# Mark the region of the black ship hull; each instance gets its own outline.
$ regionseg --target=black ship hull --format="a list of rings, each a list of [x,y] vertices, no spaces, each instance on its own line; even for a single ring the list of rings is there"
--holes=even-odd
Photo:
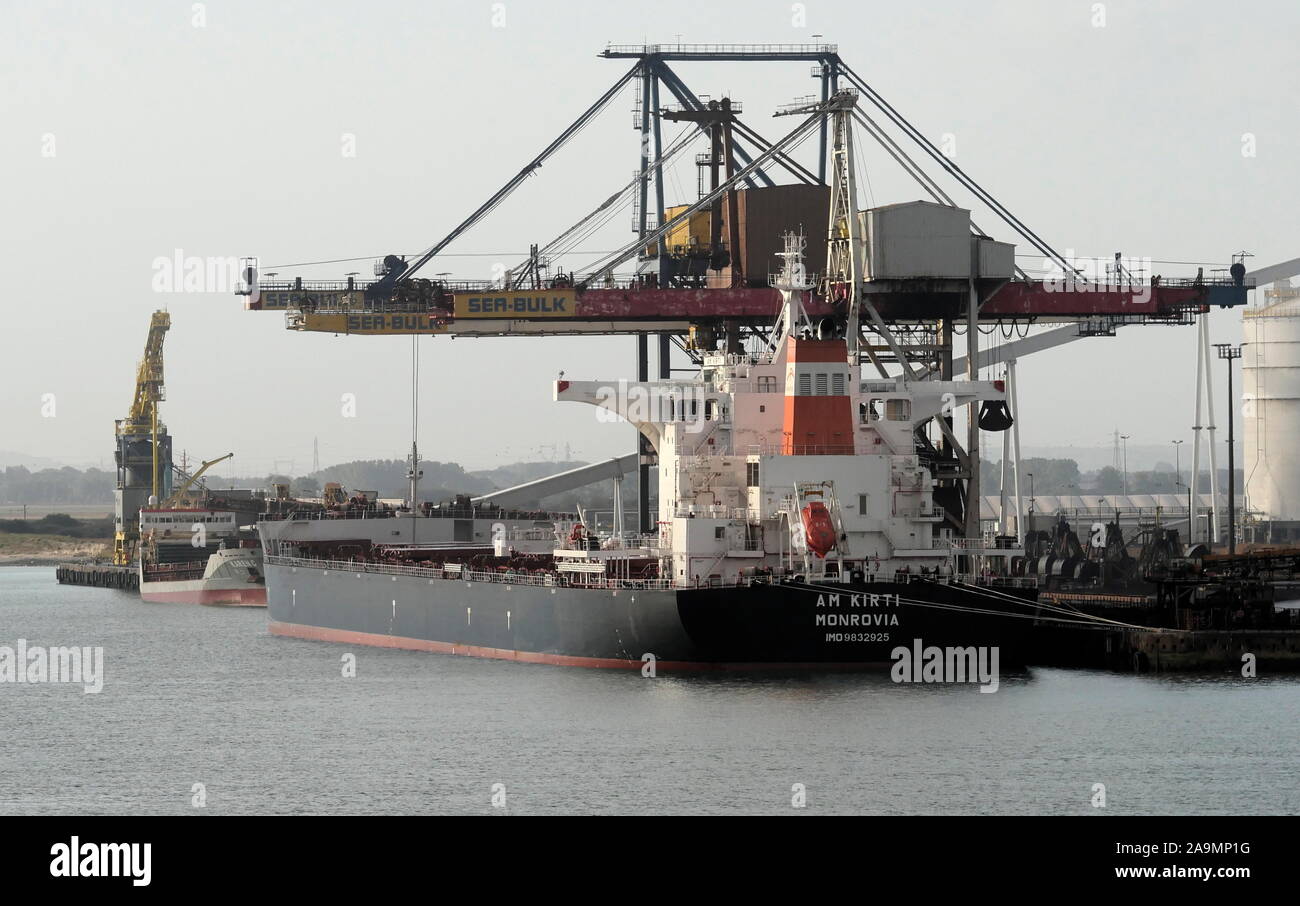
[[[930,581],[870,582],[853,585],[765,584],[694,588],[597,588],[552,584],[533,576],[524,582],[446,578],[428,570],[368,570],[342,564],[323,566],[269,557],[266,567],[272,633],[302,638],[543,663],[612,668],[701,669],[724,667],[882,666],[892,664],[898,647],[996,648],[1001,665],[1027,664],[1033,624],[1033,590],[987,590]]]

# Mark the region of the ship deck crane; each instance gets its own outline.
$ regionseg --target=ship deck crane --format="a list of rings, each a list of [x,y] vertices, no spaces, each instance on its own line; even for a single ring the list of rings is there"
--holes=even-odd
[[[186,478],[180,486],[176,488],[160,506],[165,509],[177,507],[185,498],[187,493],[211,467],[233,457],[235,453],[231,452],[219,457],[203,462],[200,468]]]

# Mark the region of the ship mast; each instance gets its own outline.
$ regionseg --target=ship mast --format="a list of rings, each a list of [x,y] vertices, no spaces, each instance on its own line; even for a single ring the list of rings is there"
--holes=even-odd
[[[856,200],[856,183],[850,118],[856,105],[856,97],[845,93],[844,97],[837,96],[833,117],[833,143],[831,151],[831,199],[828,227],[827,266],[827,289],[833,303],[835,289],[843,287],[845,311],[845,337],[850,364],[857,364],[859,337],[859,308],[861,297],[862,261],[860,255],[862,244],[859,229]]]
[[[407,478],[409,482],[409,505],[412,517],[417,514],[418,504],[418,483],[423,471],[419,469],[418,438],[418,401],[419,381],[418,334],[412,334],[412,441]],[[414,542],[414,527],[416,523],[412,522],[412,542]]]
[[[796,106],[779,111],[777,116],[813,112],[829,113],[833,124],[833,142],[830,149],[831,191],[828,225],[826,271],[823,281],[827,299],[833,305],[843,305],[845,337],[849,363],[860,365],[863,315],[868,320],[870,329],[882,339],[901,365],[903,380],[913,380],[919,377],[909,363],[909,357],[872,302],[862,291],[862,282],[866,274],[865,243],[861,232],[856,204],[856,178],[852,137],[852,121],[859,97],[854,90],[839,92],[821,104]]]
[[[804,258],[806,239],[804,235],[788,231],[783,236],[785,249],[777,254],[784,262],[781,271],[771,279],[773,284],[781,294],[782,302],[773,349],[779,351],[785,348],[787,338],[810,324],[802,302],[803,294],[814,287],[814,283],[807,273]]]

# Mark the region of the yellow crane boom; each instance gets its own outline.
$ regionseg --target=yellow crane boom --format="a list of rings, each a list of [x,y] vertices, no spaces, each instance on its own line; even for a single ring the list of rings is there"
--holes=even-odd
[[[144,354],[139,364],[134,395],[128,416],[120,424],[119,433],[143,433],[150,428],[154,419],[157,403],[165,399],[163,356],[163,344],[166,333],[170,327],[170,314],[165,311],[156,311],[152,314]]]
[[[171,508],[176,506],[182,501],[189,490],[209,468],[234,456],[232,452],[211,460],[203,462],[200,468],[191,475],[177,488],[173,492],[161,506],[165,508]]]

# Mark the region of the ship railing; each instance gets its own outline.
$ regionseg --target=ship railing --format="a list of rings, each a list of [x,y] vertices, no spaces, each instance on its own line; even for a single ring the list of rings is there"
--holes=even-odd
[[[646,44],[640,45],[608,44],[601,56],[659,54],[664,53],[748,56],[757,54],[794,55],[827,55],[837,53],[838,46],[834,44],[695,44],[672,43],[668,44]]]
[[[1008,587],[1032,589],[1040,586],[1039,578],[1035,576],[1010,576],[993,572],[972,573],[968,572],[961,572],[952,576],[950,580],[973,585],[986,585],[995,584],[1001,587]]]
[[[489,571],[458,568],[454,563],[451,568],[413,566],[380,562],[267,555],[264,561],[269,565],[297,567],[344,572],[365,573],[515,585],[624,589],[662,589],[672,587],[671,580],[654,578],[616,577],[584,575],[563,575],[548,570],[532,573],[515,570]]]
[[[395,518],[399,513],[394,507],[375,505],[369,505],[337,510],[306,510],[294,511],[286,517],[289,521],[303,521],[349,519],[378,519]]]
[[[338,293],[351,292],[364,292],[378,282],[370,280],[305,280],[298,279],[289,281],[279,280],[275,281],[259,280],[257,287],[260,292]],[[502,290],[499,283],[489,280],[462,279],[433,281],[449,292],[489,292]],[[370,310],[378,310],[386,305],[394,311],[404,310],[400,306],[385,298],[377,305],[369,305]],[[348,306],[345,310],[357,310],[364,306]],[[411,310],[413,306],[407,305],[404,309]],[[428,309],[427,301],[421,308]],[[326,310],[323,306],[316,310]]]
[[[726,519],[739,522],[754,523],[760,522],[762,518],[760,510],[753,508],[706,505],[689,505],[679,506],[674,510],[674,518],[701,518]]]
[[[778,584],[787,579],[813,583],[840,584],[840,577],[834,574],[799,578],[800,574],[767,573],[729,577],[701,576],[682,581],[666,578],[616,577],[586,574],[563,574],[551,571],[537,572],[468,570],[454,564],[449,567],[424,567],[354,560],[339,560],[271,555],[264,557],[267,565],[295,567],[343,572],[365,573],[511,585],[620,590],[654,590],[745,587]],[[869,584],[924,582],[946,584],[957,581],[969,584],[996,584],[1005,587],[1036,588],[1039,583],[1037,577],[1015,577],[993,574],[961,574],[942,576],[903,572],[884,572],[866,573],[862,580]]]
[[[951,549],[956,552],[968,552],[983,553],[995,556],[1022,556],[1024,552],[1023,547],[1014,545],[1008,546],[1001,544],[994,538],[954,538],[949,541]]]
[[[709,353],[704,358],[704,364],[706,368],[726,367],[739,369],[772,364],[776,357],[771,353]],[[748,384],[752,384],[753,378],[735,376],[727,378],[733,386]],[[774,389],[770,392],[784,392]],[[772,376],[775,383],[776,377]]]
[[[172,580],[178,581],[202,578],[206,570],[207,560],[157,564],[145,564],[142,569],[145,579]]]
[[[607,536],[601,536],[601,550],[631,550],[646,549],[653,550],[659,548],[659,533],[624,532],[617,535],[611,533]]]
[[[752,444],[747,447],[747,455],[852,455],[855,451],[854,444],[850,443],[832,444],[793,444],[786,442],[767,444]]]
[[[555,511],[493,510],[489,504],[481,507],[436,507],[427,512],[419,510],[415,514],[420,518],[474,519],[543,523],[570,522],[577,520],[576,514]],[[295,510],[285,518],[294,521],[304,521],[350,519],[404,518],[411,514],[410,509],[401,509],[385,504],[373,504],[349,510]],[[537,525],[520,529],[528,531],[535,530],[550,531],[549,527]],[[266,521],[280,521],[275,518]]]
[[[533,529],[511,529],[504,532],[500,537],[507,541],[543,541],[555,539],[555,528],[538,527]]]

